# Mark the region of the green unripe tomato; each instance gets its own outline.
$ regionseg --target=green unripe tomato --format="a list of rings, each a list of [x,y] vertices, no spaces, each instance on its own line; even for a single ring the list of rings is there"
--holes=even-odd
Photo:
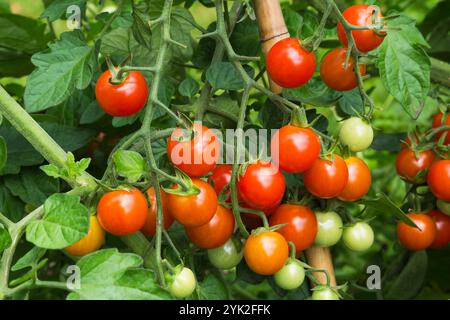
[[[445,214],[450,215],[450,202],[447,202],[440,199],[438,199],[436,203],[438,210]]]
[[[335,291],[330,288],[325,288],[318,290],[314,290],[311,296],[311,299],[314,300],[339,300],[339,297]]]
[[[340,239],[342,235],[343,229],[342,231],[343,225],[342,220],[336,212],[330,211],[328,212],[316,212],[316,216],[318,224],[318,229],[315,240],[314,245],[321,247],[329,247],[335,245]]]
[[[243,247],[238,249],[235,242],[231,237],[223,246],[212,249],[209,249],[207,252],[209,260],[213,266],[217,267],[216,268],[225,270],[234,268],[239,264],[243,257]]]
[[[169,291],[172,296],[179,299],[186,298],[192,294],[196,287],[196,281],[195,276],[191,269],[183,267],[180,271],[173,276],[172,281],[169,286]]]
[[[368,124],[361,119],[357,117],[352,117],[342,122],[339,134],[339,138],[342,143],[347,146],[351,151],[356,152],[364,150],[368,148],[372,144],[373,138],[373,130],[370,124]]]
[[[285,290],[292,290],[296,289],[301,286],[304,281],[305,277],[305,271],[303,267],[298,260],[294,259],[289,259],[285,266],[280,270],[274,274],[274,279],[276,284],[281,288]]]
[[[344,228],[343,235],[343,240],[345,245],[350,249],[356,251],[365,251],[371,247],[374,241],[374,233],[372,229],[368,223],[364,222],[358,222],[352,226]]]

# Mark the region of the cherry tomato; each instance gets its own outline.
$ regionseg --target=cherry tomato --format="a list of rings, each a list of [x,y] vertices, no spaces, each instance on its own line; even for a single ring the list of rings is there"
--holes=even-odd
[[[430,189],[435,196],[439,199],[446,201],[450,201],[450,160],[440,160],[433,163],[430,167],[427,177],[427,182]]]
[[[330,288],[323,288],[319,290],[314,290],[311,296],[311,299],[314,300],[339,300],[339,296],[338,295],[335,291]]]
[[[281,202],[285,191],[285,179],[283,175],[273,163],[260,160],[247,166],[245,173],[238,178],[237,188],[242,198],[251,208],[262,210],[273,208]]]
[[[333,160],[317,159],[311,168],[304,173],[304,183],[309,192],[317,197],[327,199],[335,197],[343,191],[348,181],[348,170],[345,162],[339,155],[333,155]]]
[[[225,187],[230,184],[232,175],[232,165],[222,164],[217,166],[216,166],[212,172],[212,173],[208,178],[208,182],[212,185],[215,190],[217,195],[219,196],[224,187]],[[230,194],[226,201],[231,203],[231,193],[229,188],[227,194]],[[242,200],[240,198],[240,194],[238,192],[238,200]]]
[[[450,241],[450,216],[446,215],[441,212],[436,210],[431,210],[428,214],[434,221],[436,225],[436,236],[431,246],[433,248],[440,248],[446,246]]]
[[[100,107],[107,113],[112,116],[123,117],[132,115],[140,111],[146,104],[148,96],[148,90],[147,83],[143,75],[138,71],[130,71],[121,84],[114,84],[110,82],[112,76],[110,71],[106,70],[97,80],[95,91],[97,101]]]
[[[428,170],[435,158],[435,156],[432,150],[424,150],[418,152],[417,157],[415,152],[408,147],[405,147],[401,149],[396,158],[396,169],[399,176],[404,180],[411,183],[423,183],[426,179],[426,175],[421,177],[417,177],[418,173],[424,170]]]
[[[210,221],[216,212],[218,204],[217,196],[213,188],[208,183],[198,179],[192,179],[193,184],[199,188],[200,192],[195,195],[180,195],[168,193],[167,195],[168,201],[168,208],[169,214],[173,216],[178,222],[186,227],[193,227],[200,226]]]
[[[371,183],[371,176],[369,168],[363,160],[356,157],[350,157],[345,160],[348,170],[348,181],[343,191],[339,194],[338,199],[345,201],[355,201],[361,199],[369,191]]]
[[[331,211],[327,212],[316,212],[316,216],[318,224],[318,230],[315,239],[314,245],[320,247],[329,247],[335,245],[340,239],[342,235],[343,231],[343,223],[341,218],[336,212]]]
[[[146,221],[144,225],[141,230],[142,233],[147,236],[154,236],[156,232],[157,210],[157,203],[155,191],[153,187],[152,187],[147,190],[147,193],[150,204]],[[163,226],[165,231],[170,228],[174,221],[174,218],[169,214],[167,206],[168,206],[167,199],[167,194],[161,189],[160,191],[161,197],[163,217]]]
[[[422,250],[427,248],[434,242],[436,235],[436,225],[433,219],[429,216],[425,214],[421,213],[411,213],[407,215],[419,228],[412,227],[400,221],[397,226],[397,235],[400,242],[403,246],[410,250],[415,251]]]
[[[219,205],[213,217],[205,224],[195,227],[186,227],[186,233],[188,237],[194,244],[203,249],[209,249],[219,247],[225,243],[231,236],[234,230],[235,222],[234,217],[231,210]]]
[[[281,270],[274,274],[274,279],[276,284],[281,288],[285,290],[292,290],[296,289],[301,286],[304,281],[305,277],[305,271],[299,260],[293,259],[289,259],[285,266]]]
[[[92,215],[90,218],[90,222],[88,234],[78,241],[70,246],[65,248],[65,251],[72,255],[77,256],[83,256],[99,249],[103,245],[105,237],[104,231],[100,225],[96,216]]]
[[[168,288],[171,295],[176,298],[180,299],[188,297],[192,294],[196,287],[196,279],[194,274],[191,269],[184,267],[170,279],[171,281]],[[175,269],[180,269],[178,265]]]
[[[198,122],[193,124],[192,132],[186,129],[178,128],[174,130],[171,136],[168,140],[167,147],[167,152],[169,159],[176,167],[184,172],[191,177],[198,177],[209,173],[215,166],[220,156],[220,145],[216,136],[212,130]]]
[[[355,26],[371,26],[375,7],[371,5],[360,4],[362,5],[353,5],[346,9],[342,14],[346,21]],[[357,49],[362,52],[367,52],[376,49],[383,41],[384,37],[376,34],[373,30],[352,30],[351,32]],[[344,46],[348,47],[348,41],[345,30],[340,22],[337,23],[337,30],[339,39]],[[377,16],[382,17],[380,11]]]
[[[345,245],[350,249],[356,251],[365,251],[369,249],[372,245],[374,241],[374,235],[373,230],[368,223],[364,222],[358,222],[351,226],[344,228],[343,235],[343,240]]]
[[[438,199],[436,203],[437,208],[443,213],[450,216],[450,202],[446,202],[442,200]]]
[[[310,208],[300,205],[286,204],[282,204],[270,218],[270,225],[273,226],[281,224],[287,224],[283,227],[275,231],[279,233],[288,241],[292,241],[296,248],[297,254],[301,251],[310,247],[314,242],[318,227],[316,217],[314,213]]]
[[[238,246],[234,240],[230,238],[221,246],[213,249],[209,249],[207,252],[209,260],[216,268],[226,270],[231,269],[235,267],[239,264],[242,259],[243,255],[243,246],[241,245]]]
[[[128,235],[136,232],[142,228],[147,218],[148,212],[148,205],[145,197],[136,187],[129,190],[116,190],[104,194],[100,200],[97,207],[98,218],[103,229],[112,234],[117,235]]]
[[[358,86],[358,81],[354,69],[354,59],[350,56],[347,62],[347,66],[345,69],[345,63],[347,55],[347,49],[343,48],[336,48],[327,53],[322,60],[320,67],[320,74],[323,81],[328,87],[338,91],[346,91],[354,89]],[[366,71],[365,65],[361,64],[360,63],[359,68],[361,75],[365,75]]]
[[[294,88],[305,84],[313,75],[316,67],[315,56],[314,52],[308,52],[301,46],[299,38],[286,38],[279,41],[269,50],[266,61],[267,71],[272,81],[285,88]]]
[[[285,264],[289,254],[289,250],[288,245],[283,236],[276,232],[270,231],[262,231],[258,230],[256,233],[252,233],[247,240],[244,247],[244,257],[249,268],[257,274],[266,275],[272,275],[279,271]]]
[[[347,146],[351,151],[355,152],[362,151],[366,149],[372,144],[373,138],[373,131],[372,127],[361,119],[357,117],[352,117],[342,122],[339,134],[339,138],[342,143]]]
[[[291,125],[286,125],[279,129],[272,138],[271,145],[271,154],[274,162],[278,164],[282,170],[292,173],[300,173],[308,170],[319,156],[321,147],[319,138],[318,137],[311,128],[303,128]]]
[[[443,112],[439,112],[433,116],[432,127],[436,128],[446,125],[444,126],[449,126],[450,124],[450,113],[446,116],[444,124],[443,121]],[[450,130],[445,130],[435,134],[438,139],[445,133],[447,133],[444,142],[446,145],[450,144]]]

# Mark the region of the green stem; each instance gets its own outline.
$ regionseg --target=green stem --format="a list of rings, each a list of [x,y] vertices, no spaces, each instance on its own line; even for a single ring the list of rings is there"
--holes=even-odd
[[[430,59],[431,63],[431,80],[445,86],[450,87],[450,64],[447,63],[437,59],[431,57]]]

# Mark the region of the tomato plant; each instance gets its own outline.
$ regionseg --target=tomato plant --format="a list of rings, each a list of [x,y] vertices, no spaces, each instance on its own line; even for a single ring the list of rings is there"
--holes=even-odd
[[[416,152],[408,147],[404,147],[406,148],[401,149],[397,156],[396,161],[396,167],[397,173],[400,177],[406,181],[413,183],[422,182],[426,180],[426,176],[418,177],[419,173],[424,170],[428,170],[434,160],[435,156],[432,150],[425,150]]]
[[[429,216],[423,213],[411,213],[407,216],[417,225],[417,228],[407,225],[403,222],[399,222],[397,226],[397,232],[398,238],[401,244],[410,250],[422,250],[428,248],[435,240],[436,235],[437,231],[436,225],[433,219]]]
[[[343,223],[341,218],[336,212],[330,211],[328,212],[316,212],[316,216],[318,224],[318,230],[316,235],[314,245],[321,247],[329,247],[335,245],[341,238],[343,231]]]
[[[450,217],[437,210],[432,210],[434,211],[428,212],[429,216],[431,216],[435,223],[436,227],[436,235],[431,247],[436,248],[440,248],[446,246],[450,241]]]
[[[296,289],[301,286],[304,281],[305,277],[305,271],[303,267],[298,260],[292,259],[287,262],[285,266],[274,275],[274,279],[276,284],[281,288],[285,290],[292,290]]]
[[[175,269],[181,269],[174,272],[176,272],[173,276],[168,277],[170,282],[169,289],[169,293],[176,298],[180,299],[185,298],[189,296],[194,292],[196,285],[196,279],[194,274],[190,268],[179,266]]]
[[[312,294],[312,300],[339,300],[339,297],[333,289],[329,288],[322,288],[318,290],[314,290]]]
[[[437,112],[434,116],[432,120],[432,124],[433,128],[438,128],[442,126],[442,125],[446,125],[449,126],[450,124],[450,114],[446,114],[445,120],[444,118],[444,114],[441,112]],[[446,134],[444,141],[445,144],[450,144],[450,130],[445,130],[437,133],[436,137],[439,138],[443,135]]]
[[[348,180],[346,185],[343,191],[338,196],[340,200],[347,201],[354,201],[358,200],[368,193],[371,183],[371,176],[370,171],[368,167],[364,161],[356,157],[350,157],[345,160],[348,170]]]
[[[365,150],[370,146],[373,140],[373,131],[372,127],[361,119],[357,117],[351,117],[343,122],[340,130],[339,137],[341,142],[345,145],[352,151],[356,152]]]
[[[78,241],[70,246],[65,248],[65,251],[70,254],[76,256],[83,256],[99,249],[103,244],[105,239],[105,235],[104,231],[98,221],[97,217],[93,214],[90,218],[89,229],[88,234]]]
[[[450,201],[450,160],[438,160],[431,165],[427,177],[427,182],[429,187],[434,195],[439,199],[446,201]]]
[[[231,238],[225,242],[222,246],[211,249],[208,250],[208,256],[209,260],[216,268],[225,270],[234,268],[239,264],[243,257],[243,246],[235,241]]]
[[[342,238],[345,245],[350,249],[356,251],[365,251],[369,249],[372,245],[374,241],[374,234],[372,229],[368,223],[364,222],[358,222],[353,225],[345,228],[344,229]]]
[[[148,212],[147,218],[145,223],[141,229],[141,232],[145,235],[150,236],[154,236],[156,231],[157,217],[157,201],[155,191],[153,187],[152,187],[147,190],[147,194],[150,205]],[[165,231],[174,223],[174,218],[169,214],[168,209],[167,194],[161,189],[160,196],[161,194],[161,199],[163,218],[163,224]]]

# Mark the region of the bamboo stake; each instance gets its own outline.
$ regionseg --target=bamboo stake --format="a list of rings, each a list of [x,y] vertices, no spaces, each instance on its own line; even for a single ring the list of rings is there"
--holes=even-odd
[[[278,0],[255,0],[255,9],[259,28],[262,50],[263,54],[266,56],[272,46],[279,40],[289,37],[289,33],[282,14],[280,5]],[[331,254],[328,248],[311,247],[313,248],[306,250],[306,256],[309,265],[316,269],[322,269],[327,270],[330,278],[330,285],[335,286],[336,282]],[[325,284],[326,282],[326,275],[322,272],[312,273],[319,282]],[[282,88],[271,81],[270,86],[271,91],[278,94],[281,93]]]

